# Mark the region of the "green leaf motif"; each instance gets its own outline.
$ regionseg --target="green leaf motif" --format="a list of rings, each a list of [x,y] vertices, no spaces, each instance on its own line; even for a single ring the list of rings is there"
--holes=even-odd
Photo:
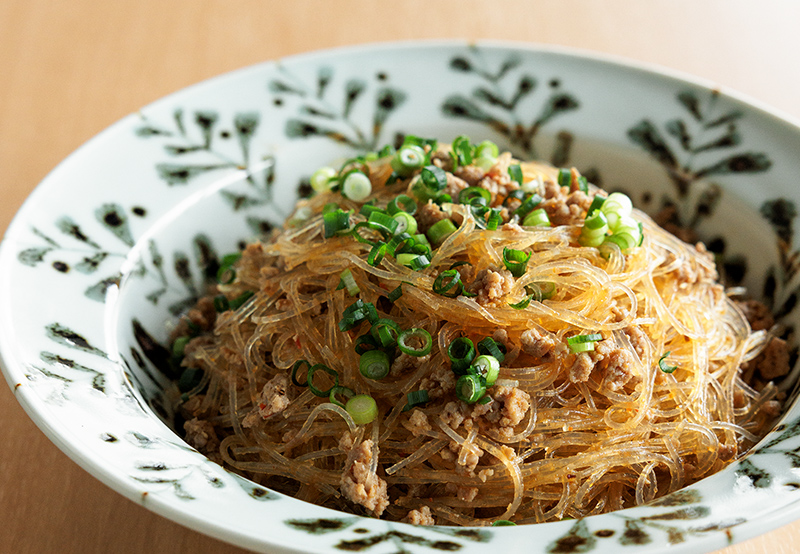
[[[357,522],[357,518],[319,518],[317,519],[294,519],[286,520],[284,523],[290,527],[314,535],[322,535],[343,530],[351,526]]]
[[[595,548],[597,540],[594,535],[590,533],[584,520],[577,520],[568,533],[551,543],[547,548],[547,552],[551,554],[577,554],[591,551]]]

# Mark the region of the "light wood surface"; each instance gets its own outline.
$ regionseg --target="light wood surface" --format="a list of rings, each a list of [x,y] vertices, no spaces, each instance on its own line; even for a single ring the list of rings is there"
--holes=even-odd
[[[316,49],[367,42],[423,38],[485,38],[558,44],[613,54],[678,69],[736,89],[800,119],[800,32],[800,3],[790,0],[547,0],[407,0],[400,2],[373,0],[140,0],[128,1],[78,0],[1,0],[0,5],[0,231],[4,231],[26,196],[58,162],[102,129],[145,104],[192,83],[249,64]],[[235,553],[243,551],[179,526],[123,498],[79,468],[46,439],[25,414],[5,385],[0,388],[0,553],[120,553],[149,552]],[[800,522],[796,523],[722,551],[727,554],[800,552]]]

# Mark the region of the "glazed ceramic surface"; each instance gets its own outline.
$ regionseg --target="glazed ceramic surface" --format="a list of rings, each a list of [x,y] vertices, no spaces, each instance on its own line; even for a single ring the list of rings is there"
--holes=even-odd
[[[681,224],[696,230],[714,252],[730,284],[746,286],[777,314],[794,346],[800,261],[796,248],[800,129],[794,123],[706,83],[586,54],[506,44],[436,42],[377,45],[311,54],[256,66],[211,80],[158,101],[114,125],[64,161],[30,197],[7,232],[0,250],[0,353],[6,378],[30,416],[63,451],[115,490],[157,512],[197,530],[257,551],[412,553],[505,551],[510,552],[704,552],[759,534],[800,516],[800,408],[791,405],[778,428],[749,453],[720,473],[646,506],[579,520],[505,528],[418,527],[348,515],[288,498],[226,471],[186,445],[170,427],[172,410],[161,394],[170,377],[162,372],[169,321],[197,298],[222,255],[283,222],[298,197],[309,194],[308,177],[318,166],[394,143],[408,133],[449,141],[461,134],[494,141],[523,158],[539,158],[559,166],[575,166],[602,187],[629,192],[637,206],[652,213],[673,204]]]

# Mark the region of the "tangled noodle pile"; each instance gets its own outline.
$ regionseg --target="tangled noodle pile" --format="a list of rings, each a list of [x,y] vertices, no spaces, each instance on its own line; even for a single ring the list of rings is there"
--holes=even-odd
[[[401,149],[347,161],[341,170],[320,169],[311,180],[318,193],[301,203],[283,229],[223,263],[220,285],[177,325],[173,348],[182,365],[180,406],[188,442],[235,472],[304,500],[347,511],[424,524],[488,525],[504,519],[518,524],[582,517],[648,502],[721,469],[764,435],[777,413],[776,388],[770,382],[756,390],[742,379],[740,368],[760,355],[770,338],[766,330],[753,331],[740,305],[719,285],[713,259],[702,246],[684,243],[616,196],[601,205],[606,193],[587,183],[576,171],[517,161],[488,143],[474,146],[462,136],[450,146],[410,137]],[[404,224],[409,240],[385,221],[372,211]],[[413,223],[397,213],[413,211]]]

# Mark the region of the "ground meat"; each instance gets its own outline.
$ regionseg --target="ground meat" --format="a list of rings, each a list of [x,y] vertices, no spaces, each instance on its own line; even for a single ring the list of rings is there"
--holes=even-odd
[[[207,331],[213,328],[216,320],[217,314],[212,297],[208,296],[203,296],[198,300],[197,304],[188,311],[185,316],[178,323],[170,336],[171,342],[180,337],[189,336],[198,331]]]
[[[569,370],[569,378],[572,383],[582,383],[588,381],[594,367],[594,363],[587,352],[582,352],[577,355],[575,360]]]
[[[435,521],[432,515],[431,509],[427,506],[423,506],[418,510],[413,510],[409,511],[404,521],[411,524],[428,526],[435,525]]]
[[[411,432],[414,437],[417,437],[423,435],[427,432],[432,430],[432,428],[425,413],[420,410],[415,408],[412,411],[408,419],[402,421],[402,425]]]
[[[775,320],[768,307],[762,302],[755,300],[746,300],[737,302],[737,306],[741,309],[749,323],[752,330],[756,331],[761,330],[768,330],[775,324]]]
[[[500,425],[504,427],[513,427],[519,424],[523,419],[530,407],[530,396],[527,392],[515,387],[510,387],[500,386],[495,389],[493,393],[494,400],[502,403],[501,416]]]
[[[514,278],[510,271],[504,269],[497,271],[490,269],[485,269],[480,271],[473,282],[468,285],[468,291],[477,294],[476,300],[479,304],[484,305],[491,304],[505,296],[512,290],[514,283]]]
[[[624,329],[624,332],[628,337],[633,347],[640,359],[643,359],[649,347],[650,342],[646,334],[637,326],[630,326]]]
[[[542,333],[537,328],[532,328],[522,333],[520,337],[522,351],[538,359],[543,359],[547,358],[558,349],[560,342],[555,336],[546,332]]]
[[[501,227],[501,231],[509,232],[509,231],[513,232],[517,232],[524,233],[525,231],[518,223],[514,222],[508,222]]]
[[[542,201],[538,206],[545,210],[551,223],[555,226],[564,225],[573,225],[581,223],[584,219],[585,211],[578,203],[568,204],[566,196],[562,195]]]
[[[789,351],[786,341],[780,338],[773,337],[767,345],[764,351],[756,360],[756,366],[762,378],[766,380],[771,380],[788,374],[790,370],[789,361]]]
[[[347,470],[342,474],[340,485],[341,492],[349,500],[365,507],[373,513],[376,517],[380,516],[389,504],[386,482],[370,471],[370,467],[372,460],[372,440],[367,439],[349,452]]]
[[[448,172],[446,175],[447,181],[446,188],[444,192],[450,195],[453,201],[457,202],[461,191],[467,188],[470,184],[459,176],[454,175]]]
[[[606,387],[613,391],[617,391],[623,387],[634,377],[632,356],[628,350],[617,347],[616,343],[611,339],[607,339],[596,343],[594,351],[589,353],[590,357],[595,364],[595,367],[601,369],[604,373],[603,381]]]
[[[268,382],[264,386],[257,399],[257,410],[243,419],[242,426],[249,427],[256,424],[259,417],[263,420],[268,418],[273,415],[281,412],[288,407],[290,403],[290,399],[288,395],[289,383],[289,376],[285,373],[279,373]]]
[[[461,425],[465,418],[465,417],[458,402],[448,402],[444,407],[440,414],[440,418],[444,424],[455,430]]]
[[[195,418],[184,422],[185,441],[200,452],[207,455],[217,453],[220,443],[213,426],[210,422]]]
[[[447,483],[445,487],[446,491],[453,493],[462,501],[467,502],[472,502],[477,496],[480,490],[476,487],[461,486],[453,483]]]
[[[674,270],[675,276],[679,283],[679,287],[686,287],[701,282],[708,282],[715,281],[718,277],[713,257],[707,250],[703,243],[696,243],[695,248],[699,255],[699,259],[687,259]],[[668,264],[673,261],[672,254],[668,259]]]
[[[720,444],[718,448],[718,456],[724,463],[734,458],[737,452],[737,448],[736,444],[729,445],[725,444]]]
[[[448,217],[446,213],[441,210],[440,206],[430,201],[427,203],[422,205],[418,210],[415,217],[418,225],[418,232],[425,233],[434,224]]]
[[[430,360],[430,354],[423,356],[412,356],[401,352],[392,363],[390,371],[390,376],[397,376],[411,369],[418,367],[429,360]]]
[[[460,166],[455,172],[455,175],[462,180],[469,186],[476,186],[484,177],[486,173],[482,168],[474,165]]]
[[[432,371],[430,375],[420,381],[420,390],[428,390],[429,399],[437,399],[447,394],[455,389],[456,378],[454,373],[448,366],[442,365]]]
[[[190,340],[186,345],[184,349],[184,357],[182,361],[182,366],[186,367],[203,368],[203,362],[199,353],[206,347],[210,347],[214,345],[215,341],[213,337],[209,335],[201,335]]]

